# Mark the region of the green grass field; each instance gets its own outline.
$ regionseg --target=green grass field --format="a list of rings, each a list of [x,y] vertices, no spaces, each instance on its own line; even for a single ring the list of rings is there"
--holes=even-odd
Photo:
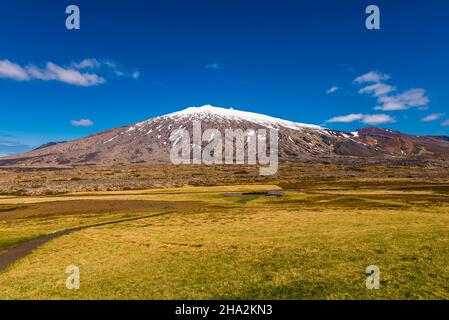
[[[449,299],[449,185],[396,181],[347,181],[313,185],[283,185],[289,189],[282,198],[263,198],[251,197],[225,198],[222,193],[279,189],[274,185],[255,185],[212,187],[193,187],[140,191],[78,193],[55,196],[26,197],[0,196],[0,252],[30,239],[74,227],[164,212],[163,216],[86,229],[51,241],[0,273],[0,299]],[[67,265],[79,266],[81,273],[81,289],[73,291],[65,288]],[[381,289],[367,290],[365,268],[376,264],[381,270]]]

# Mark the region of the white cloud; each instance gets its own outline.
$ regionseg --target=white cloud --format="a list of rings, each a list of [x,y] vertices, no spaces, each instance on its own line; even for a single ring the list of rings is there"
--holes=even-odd
[[[0,60],[0,78],[7,78],[12,79],[18,81],[25,81],[30,80],[29,76],[24,68],[23,69],[20,65],[10,62],[12,61],[6,60]]]
[[[382,106],[378,106],[374,108],[375,110],[390,111],[406,110],[407,108],[406,106],[401,103],[393,101],[389,101],[391,102],[385,102]]]
[[[339,87],[335,86],[334,86],[330,88],[326,91],[327,94],[331,94],[334,93],[340,89]]]
[[[42,81],[56,81],[78,86],[89,87],[106,83],[106,78],[125,77],[136,79],[140,78],[140,71],[135,71],[131,73],[123,70],[117,66],[117,64],[111,61],[101,61],[92,58],[83,60],[80,62],[72,62],[68,67],[60,66],[52,62],[47,62],[43,68],[37,66],[32,64],[27,66],[21,66],[8,60],[0,60],[0,78],[4,78],[19,81],[41,80]],[[89,72],[85,71],[89,68]]]
[[[375,125],[385,123],[392,123],[396,122],[394,118],[388,115],[384,114],[376,114],[372,115],[362,114],[350,114],[348,115],[335,117],[328,120],[326,121],[329,123],[348,123],[356,121],[359,121],[363,123],[371,125]]]
[[[440,119],[443,115],[444,117],[444,113],[434,113],[422,118],[421,121],[424,122],[429,122],[434,121]]]
[[[377,102],[381,104],[374,108],[375,110],[388,111],[406,110],[415,107],[419,108],[421,110],[428,110],[427,104],[431,101],[426,95],[426,91],[421,88],[415,88],[393,95],[392,92],[396,91],[397,87],[381,82],[390,79],[389,75],[374,71],[372,71],[359,77],[354,80],[355,83],[361,84],[369,82],[373,83],[359,90],[359,94],[369,94],[377,98]]]
[[[371,125],[376,125],[384,123],[392,123],[396,122],[394,118],[388,115],[384,114],[377,114],[373,115],[365,115],[362,120],[363,123]]]
[[[359,84],[368,83],[377,83],[386,80],[390,79],[390,77],[388,74],[384,74],[376,71],[372,71],[370,72],[365,74],[358,77],[354,80],[354,82]]]
[[[449,119],[445,121],[440,125],[445,126],[449,126]]]
[[[52,80],[74,85],[87,87],[102,84],[106,82],[104,78],[94,73],[82,73],[78,70],[66,68],[61,67],[49,61],[44,69],[40,69],[35,66],[29,66],[26,68],[29,74],[35,79],[46,81]]]
[[[424,108],[431,101],[426,95],[426,90],[419,88],[414,88],[416,89],[411,89],[399,94],[392,96],[384,96],[379,98],[378,102],[382,103],[382,105],[375,108],[377,110],[389,111],[400,110],[405,110],[414,107],[419,107]]]
[[[377,84],[370,85],[363,88],[359,90],[360,95],[361,94],[371,94],[376,97],[384,96],[385,95],[391,92],[396,90],[396,87],[382,83],[375,83]]]
[[[47,63],[45,68],[41,69],[34,65],[23,67],[8,60],[0,60],[0,77],[20,81],[38,80],[47,81],[52,80],[80,86],[92,86],[104,83],[106,80],[97,74],[91,73],[82,73],[75,69],[61,67],[51,62]]]
[[[334,117],[326,121],[326,122],[331,123],[347,123],[363,119],[364,114],[349,114],[349,115]]]
[[[93,126],[94,123],[91,120],[87,119],[83,119],[79,120],[71,120],[71,124],[74,126],[79,127],[88,127]]]

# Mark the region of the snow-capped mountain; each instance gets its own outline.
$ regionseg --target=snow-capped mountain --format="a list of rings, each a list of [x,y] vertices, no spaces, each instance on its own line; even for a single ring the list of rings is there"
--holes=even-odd
[[[279,140],[279,161],[284,162],[325,162],[378,160],[419,159],[447,159],[449,155],[449,139],[445,137],[415,136],[378,128],[368,128],[353,132],[345,132],[332,130],[318,126],[284,120],[260,114],[216,107],[209,105],[199,107],[194,107],[127,126],[113,129],[73,141],[60,143],[51,143],[24,154],[0,159],[0,165],[5,166],[66,167],[77,165],[102,165],[170,163],[170,151],[173,145],[169,138],[175,131],[186,130],[192,135],[193,121],[201,121],[202,130],[216,129],[223,133],[227,129],[255,130],[264,129],[277,129]]]
[[[232,121],[241,122],[249,122],[269,128],[278,128],[282,127],[297,130],[305,128],[316,129],[323,129],[319,126],[299,123],[272,117],[261,114],[217,107],[209,105],[198,107],[191,107],[184,110],[163,116],[160,118],[168,118],[177,121],[187,120],[189,121],[193,120],[222,121],[229,123]],[[141,123],[141,125],[155,120],[153,119]]]

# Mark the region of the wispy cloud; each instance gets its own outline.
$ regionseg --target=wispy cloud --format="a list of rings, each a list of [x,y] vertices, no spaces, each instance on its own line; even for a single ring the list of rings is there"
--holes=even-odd
[[[112,77],[123,78],[121,77],[136,79],[140,78],[141,72],[137,70],[130,71],[125,67],[111,60],[99,60],[94,58],[90,58],[77,63],[76,62],[72,62],[71,66],[79,70],[89,69],[98,71],[108,77]]]
[[[421,121],[424,122],[429,122],[437,120],[444,116],[444,113],[434,113],[422,118]]]
[[[80,120],[72,120],[70,121],[73,126],[78,127],[89,127],[93,126],[94,122],[89,119],[82,119]]]
[[[97,60],[98,59],[91,58],[89,59],[85,59],[80,62],[76,63],[77,62],[72,62],[72,66],[77,69],[97,69],[101,68],[102,63]]]
[[[79,62],[73,62],[66,66],[61,66],[51,62],[47,62],[43,68],[32,64],[24,66],[12,62],[8,60],[0,60],[0,78],[9,79],[17,81],[29,81],[33,80],[50,81],[56,81],[72,85],[87,87],[105,84],[106,78],[117,77],[127,77],[137,79],[140,75],[140,71],[128,72],[118,67],[116,63],[109,61],[100,61],[96,59],[86,59]]]
[[[94,73],[82,73],[76,69],[64,68],[57,65],[51,62],[48,62],[45,68],[41,69],[35,66],[30,66],[26,67],[26,69],[31,78],[39,80],[48,81],[52,80],[74,85],[86,87],[93,86],[105,83],[106,81],[104,78]]]
[[[379,97],[378,102],[382,103],[382,105],[375,108],[376,110],[391,111],[400,110],[404,110],[409,109],[413,107],[425,107],[431,101],[426,95],[426,90],[419,88],[414,88],[416,89],[411,89],[399,94],[392,96],[385,96]]]
[[[402,93],[392,94],[393,92],[397,91],[397,87],[382,82],[391,78],[389,75],[374,71],[360,76],[353,81],[359,84],[372,83],[359,90],[359,94],[368,94],[376,98],[379,105],[374,108],[376,110],[387,111],[406,110],[415,107],[422,109],[426,109],[430,100],[426,95],[426,91],[421,88],[415,88],[404,91]]]
[[[335,117],[328,120],[325,122],[332,123],[348,123],[356,121],[359,121],[366,124],[371,125],[376,125],[384,123],[394,123],[395,119],[392,117],[388,115],[384,114],[350,114],[348,115]]]
[[[334,86],[330,88],[326,91],[327,94],[331,94],[337,92],[340,88],[336,86]]]
[[[445,126],[449,126],[449,119],[445,121],[440,125]]]
[[[223,67],[220,63],[214,62],[216,63],[212,63],[205,65],[205,67],[206,69],[217,70],[223,69]]]
[[[396,90],[396,87],[382,83],[377,83],[365,87],[359,90],[360,95],[361,94],[372,94],[373,96],[378,97],[385,95]]]
[[[332,123],[349,123],[354,121],[363,119],[364,114],[349,114],[349,115],[333,117],[325,122]]]
[[[0,60],[0,78],[7,78],[12,79],[18,81],[26,81],[30,79],[28,74],[24,68],[17,64],[10,62],[12,61],[6,60]]]
[[[368,83],[376,83],[387,80],[391,78],[390,75],[375,71],[371,71],[358,77],[354,80],[354,82],[359,84]]]
[[[363,119],[362,120],[363,123],[373,125],[381,124],[386,123],[393,123],[397,121],[392,117],[388,115],[384,114],[375,114],[373,115],[365,115]]]
[[[11,140],[0,140],[0,157],[2,156],[6,156],[15,154],[25,152],[31,149],[31,147],[27,145],[17,141]]]

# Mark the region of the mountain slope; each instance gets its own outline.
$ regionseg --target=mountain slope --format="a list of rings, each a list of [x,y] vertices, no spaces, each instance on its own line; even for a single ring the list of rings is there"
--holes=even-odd
[[[226,129],[256,130],[261,129],[277,129],[279,138],[279,162],[310,162],[369,161],[410,159],[427,160],[445,160],[449,158],[449,139],[445,137],[415,136],[378,128],[368,128],[353,132],[344,132],[331,130],[314,125],[303,124],[275,118],[260,114],[208,106],[191,108],[131,125],[113,129],[95,134],[85,138],[72,141],[45,145],[24,154],[0,159],[0,166],[68,167],[76,165],[105,165],[151,163],[170,163],[170,154],[171,146],[170,135],[177,130],[187,130],[192,134],[193,121],[201,121],[203,131],[207,129],[217,129],[224,135]]]

